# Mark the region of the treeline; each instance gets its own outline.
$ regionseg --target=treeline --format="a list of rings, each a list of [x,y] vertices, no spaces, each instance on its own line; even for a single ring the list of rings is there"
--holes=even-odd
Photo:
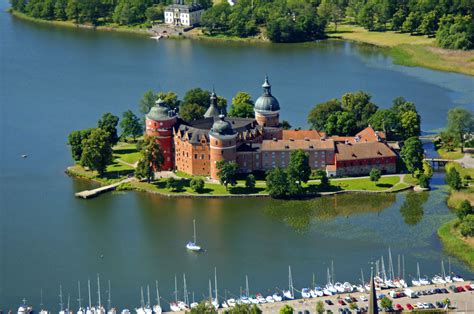
[[[79,23],[89,23],[95,25],[100,25],[112,23],[123,25],[151,24],[153,21],[163,20],[164,8],[165,6],[174,2],[173,0],[10,0],[12,8],[33,17],[48,20],[70,20]],[[196,2],[206,8],[212,5],[212,0],[197,0]]]
[[[234,6],[230,6],[226,1],[215,5],[209,9],[203,14],[201,23],[204,32],[211,35],[220,34],[242,37],[247,37],[257,35],[264,27],[266,36],[273,42],[296,42],[309,41],[325,37],[326,19],[319,16],[316,10],[319,1],[293,0],[238,0]]]
[[[328,6],[327,12],[336,12],[333,16],[334,21],[340,18],[339,12],[349,19],[371,31],[384,31],[389,30],[418,35],[436,36],[438,44],[443,48],[456,49],[474,49],[474,28],[472,13],[474,9],[474,2],[463,0],[396,0],[392,1],[386,0],[350,0],[346,1],[332,0],[322,0],[321,6]]]

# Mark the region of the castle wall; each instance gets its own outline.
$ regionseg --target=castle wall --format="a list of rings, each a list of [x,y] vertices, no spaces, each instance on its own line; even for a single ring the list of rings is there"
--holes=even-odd
[[[347,176],[368,175],[373,168],[376,168],[382,171],[383,174],[391,174],[396,173],[396,157],[383,157],[379,158],[363,159],[351,161],[336,161],[336,176]]]
[[[210,176],[210,149],[208,141],[203,141],[198,144],[193,144],[188,141],[184,141],[177,137],[174,137],[174,144],[176,149],[175,153],[176,163],[176,169],[191,175],[202,176]]]
[[[231,161],[236,161],[236,137],[230,138],[228,136],[222,139],[217,138],[213,136],[210,136],[210,160],[211,164],[210,167],[210,174],[212,179],[217,180],[219,179],[218,175],[217,162],[222,160]]]
[[[159,170],[173,170],[175,165],[174,147],[173,134],[173,127],[176,122],[176,116],[169,119],[162,121],[155,121],[150,119],[146,119],[146,133],[148,136],[152,136],[156,138],[157,143],[159,144],[164,156],[164,161]]]

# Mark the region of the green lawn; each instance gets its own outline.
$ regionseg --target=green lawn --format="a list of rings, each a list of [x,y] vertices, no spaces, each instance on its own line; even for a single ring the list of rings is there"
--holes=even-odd
[[[331,185],[339,187],[344,190],[360,190],[377,191],[381,191],[389,189],[396,185],[400,182],[400,178],[396,176],[389,177],[382,177],[379,181],[375,182],[372,181],[368,178],[352,179],[348,179],[340,181],[335,180],[331,181]]]
[[[117,182],[122,180],[126,178],[129,174],[133,173],[133,169],[130,168],[121,164],[114,163],[114,164],[108,166],[106,171],[103,176],[99,176],[97,172],[84,169],[83,167],[77,164],[72,166],[68,168],[67,172],[75,176],[85,178],[99,182],[105,184],[109,184]]]
[[[114,150],[114,159],[119,159],[127,163],[131,164],[135,164],[140,158],[140,153],[137,149],[136,144],[132,143],[119,143],[113,148]]]
[[[444,223],[438,230],[438,235],[440,238],[443,245],[445,251],[456,256],[460,259],[464,261],[474,270],[474,247],[463,240],[458,232],[455,227],[457,223],[457,219]]]
[[[437,150],[437,151],[441,158],[445,159],[449,159],[454,160],[462,158],[465,155],[461,152],[460,148],[457,148],[453,151],[447,151],[442,148],[441,148]]]

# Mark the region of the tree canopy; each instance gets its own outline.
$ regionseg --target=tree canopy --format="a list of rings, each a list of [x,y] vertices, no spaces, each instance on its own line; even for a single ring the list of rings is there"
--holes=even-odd
[[[95,128],[90,134],[83,142],[82,146],[82,150],[83,149],[80,162],[82,166],[87,167],[92,170],[97,170],[100,176],[105,172],[107,165],[111,163],[112,161],[113,152],[111,143],[109,139],[111,135],[106,131],[100,128]]]
[[[110,113],[104,113],[102,117],[98,122],[98,128],[99,128],[107,132],[109,135],[108,139],[111,144],[111,145],[115,145],[118,141],[117,124],[118,126],[119,119],[118,117]]]
[[[120,122],[120,127],[122,131],[121,135],[123,138],[132,137],[134,141],[137,137],[142,135],[143,129],[142,124],[140,120],[131,110],[128,110],[123,113],[122,118]]]
[[[405,164],[408,171],[413,174],[418,170],[422,170],[423,161],[424,153],[421,141],[416,137],[411,137],[405,141],[400,154]]]
[[[251,95],[245,92],[238,92],[232,99],[232,103],[229,112],[229,117],[251,118],[255,117],[254,116],[254,104],[251,98]]]
[[[226,191],[228,189],[228,185],[232,185],[233,186],[237,183],[237,179],[236,174],[237,176],[238,167],[237,163],[232,161],[227,161],[223,160],[217,162],[216,166],[218,170],[218,175],[220,183],[226,187]]]

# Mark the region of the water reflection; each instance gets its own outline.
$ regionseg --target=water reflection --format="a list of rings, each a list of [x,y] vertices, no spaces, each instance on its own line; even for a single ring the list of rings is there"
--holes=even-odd
[[[404,222],[408,225],[415,225],[419,223],[422,219],[424,214],[424,210],[423,206],[429,198],[429,193],[423,192],[409,192],[406,197],[404,202],[400,208],[400,212],[404,219]]]
[[[360,194],[343,194],[329,197],[323,197],[310,200],[298,201],[291,201],[271,203],[265,208],[265,212],[269,215],[275,218],[283,221],[291,227],[300,232],[304,232],[308,231],[312,219],[328,220],[333,219],[339,216],[347,217],[351,215],[366,213],[378,213],[390,206],[396,201],[396,194],[364,194],[362,198]]]

